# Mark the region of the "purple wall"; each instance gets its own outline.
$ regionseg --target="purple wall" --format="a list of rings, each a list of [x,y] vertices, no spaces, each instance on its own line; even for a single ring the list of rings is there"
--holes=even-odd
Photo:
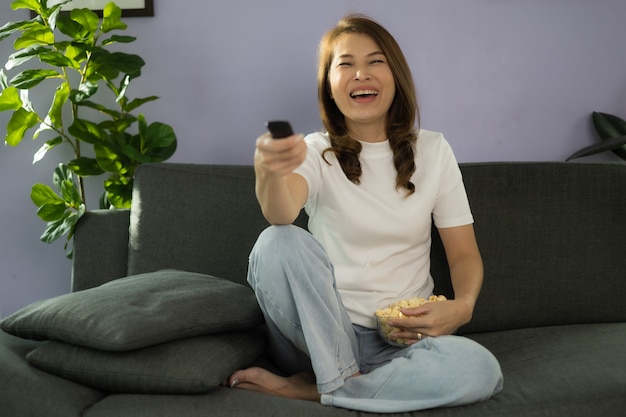
[[[149,120],[173,124],[179,137],[179,148],[172,162],[249,164],[252,158],[254,140],[262,131],[266,118],[289,118],[299,132],[307,132],[321,128],[317,114],[315,72],[317,43],[322,33],[346,12],[363,12],[379,20],[397,37],[413,69],[421,105],[422,127],[444,132],[461,161],[562,160],[578,148],[596,141],[590,126],[590,111],[597,110],[626,116],[626,3],[622,0],[508,0],[431,0],[357,1],[319,0],[304,3],[287,0],[209,2],[198,0],[179,2],[155,0],[155,18],[128,18],[129,33],[140,39],[123,50],[141,55],[148,62],[143,75],[131,89],[131,97],[158,94],[162,99],[143,108]],[[68,292],[70,284],[70,262],[64,258],[62,243],[49,246],[38,241],[44,225],[36,217],[29,196],[31,184],[50,181],[52,168],[59,161],[51,157],[31,167],[32,154],[42,143],[27,140],[20,147],[0,149],[0,316],[4,316],[35,300]],[[0,3],[0,26],[8,21],[26,18],[26,11],[12,11],[9,0]],[[4,62],[11,51],[10,42],[0,42],[0,62]],[[0,112],[0,132],[4,131],[9,114]]]

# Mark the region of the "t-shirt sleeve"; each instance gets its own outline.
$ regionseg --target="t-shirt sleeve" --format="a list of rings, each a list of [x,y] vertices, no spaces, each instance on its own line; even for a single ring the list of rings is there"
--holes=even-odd
[[[435,225],[439,228],[455,227],[474,223],[467,195],[458,163],[450,146],[443,138],[440,150],[440,185],[433,214],[433,218]]]

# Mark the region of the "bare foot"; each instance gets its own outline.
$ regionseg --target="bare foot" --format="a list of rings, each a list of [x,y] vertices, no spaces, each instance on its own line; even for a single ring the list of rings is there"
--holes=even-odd
[[[262,368],[253,367],[243,370],[236,371],[228,380],[227,383],[230,387],[250,390],[290,398],[320,402],[320,398],[313,373],[304,372],[295,374],[289,377],[282,377],[274,374]]]

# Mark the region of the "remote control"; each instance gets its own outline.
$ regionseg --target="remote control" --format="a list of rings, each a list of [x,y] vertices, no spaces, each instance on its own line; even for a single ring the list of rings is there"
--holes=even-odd
[[[266,126],[269,131],[274,139],[280,139],[285,138],[294,134],[291,126],[289,122],[285,121],[267,121]]]

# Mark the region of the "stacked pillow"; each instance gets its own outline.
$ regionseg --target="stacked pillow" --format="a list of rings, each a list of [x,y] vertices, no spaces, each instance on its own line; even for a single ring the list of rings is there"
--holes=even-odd
[[[95,288],[68,294],[35,303],[22,309],[0,322],[1,329],[19,337],[46,341],[26,356],[32,365],[65,378],[109,392],[169,394],[188,394],[206,392],[220,385],[234,370],[248,366],[263,354],[265,347],[265,334],[262,328],[263,318],[252,290],[246,286],[204,274],[173,270],[163,270],[126,277],[112,281]]]

